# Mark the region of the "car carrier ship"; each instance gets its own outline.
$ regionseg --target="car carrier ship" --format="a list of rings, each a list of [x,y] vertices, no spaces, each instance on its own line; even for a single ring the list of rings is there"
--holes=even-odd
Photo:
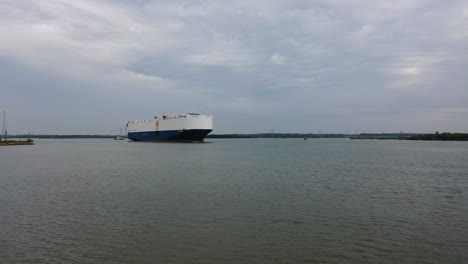
[[[185,142],[203,142],[205,137],[213,130],[213,123],[212,116],[210,115],[195,113],[187,113],[174,116],[161,115],[162,117],[155,116],[153,120],[140,120],[130,121],[127,123],[128,139],[135,141],[162,142],[162,141]]]

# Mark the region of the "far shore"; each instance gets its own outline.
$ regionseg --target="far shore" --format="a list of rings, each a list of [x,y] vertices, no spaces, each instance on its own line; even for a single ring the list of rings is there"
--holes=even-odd
[[[336,138],[368,140],[418,140],[429,141],[427,140],[436,141],[468,141],[468,133],[451,133],[445,132],[441,133],[437,132],[432,134],[416,133],[371,133],[349,134],[335,134],[293,133],[267,133],[245,134],[209,134],[205,139],[247,139],[266,138],[277,139],[294,138],[303,139],[326,138]],[[19,135],[13,136],[10,138],[21,139],[39,138],[50,139],[87,139],[95,138],[93,139],[106,138],[111,139],[117,137],[117,135],[77,135],[79,134],[71,135],[33,135],[30,134],[26,135]],[[11,139],[13,140],[7,141],[11,144],[0,143],[4,145],[30,145],[34,143],[22,141]]]
[[[26,140],[1,140],[0,142],[0,146],[7,146],[24,145],[34,145],[34,141],[30,139]]]

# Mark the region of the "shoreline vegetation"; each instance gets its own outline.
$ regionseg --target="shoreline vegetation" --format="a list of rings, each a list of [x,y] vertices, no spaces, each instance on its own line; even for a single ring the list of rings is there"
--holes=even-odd
[[[0,146],[6,146],[23,145],[34,145],[34,141],[32,139],[28,138],[27,140],[8,140],[2,139],[0,142]]]
[[[223,134],[219,135],[215,134],[206,136],[208,138],[305,138],[303,139],[312,138],[341,138],[369,140],[369,139],[378,140],[416,140],[449,141],[468,141],[468,133],[450,133],[446,132],[442,133],[437,132],[433,134],[402,133],[389,133],[373,134],[369,133],[353,134],[310,134],[288,133],[266,134]]]
[[[440,133],[437,132],[433,134],[427,134],[415,136],[410,137],[409,140],[427,140],[446,141],[468,141],[468,133],[448,133],[446,132]]]
[[[299,138],[303,139],[322,138],[342,138],[367,140],[371,139],[376,140],[418,140],[453,141],[468,141],[468,133],[451,133],[445,132],[441,133],[437,132],[432,134],[412,133],[371,133],[349,134],[324,134],[302,133],[268,133],[246,134],[211,134],[206,137],[208,139],[245,139],[268,138],[276,138],[280,139],[287,138]],[[13,138],[36,138],[59,139],[69,139],[92,138],[115,138],[117,135],[31,135],[18,135]],[[21,143],[25,141],[17,141]]]

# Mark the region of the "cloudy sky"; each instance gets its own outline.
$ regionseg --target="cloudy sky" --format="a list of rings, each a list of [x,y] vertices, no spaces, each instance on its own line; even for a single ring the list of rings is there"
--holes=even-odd
[[[435,131],[468,132],[468,1],[394,0],[390,1],[352,0],[295,1],[291,0],[229,1],[146,1],[0,0],[0,110],[6,110],[9,133],[117,133],[127,120],[152,118],[155,114],[195,111],[214,114],[215,133],[286,132],[373,132],[431,132]]]

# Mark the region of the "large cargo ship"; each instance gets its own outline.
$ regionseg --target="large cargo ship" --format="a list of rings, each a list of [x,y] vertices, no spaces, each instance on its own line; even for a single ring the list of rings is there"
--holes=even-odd
[[[205,137],[213,130],[213,123],[212,116],[203,114],[193,113],[187,113],[174,116],[170,116],[162,115],[162,117],[155,117],[151,120],[140,120],[130,121],[127,123],[128,133],[128,139],[135,141],[163,141],[186,142],[203,142]]]

